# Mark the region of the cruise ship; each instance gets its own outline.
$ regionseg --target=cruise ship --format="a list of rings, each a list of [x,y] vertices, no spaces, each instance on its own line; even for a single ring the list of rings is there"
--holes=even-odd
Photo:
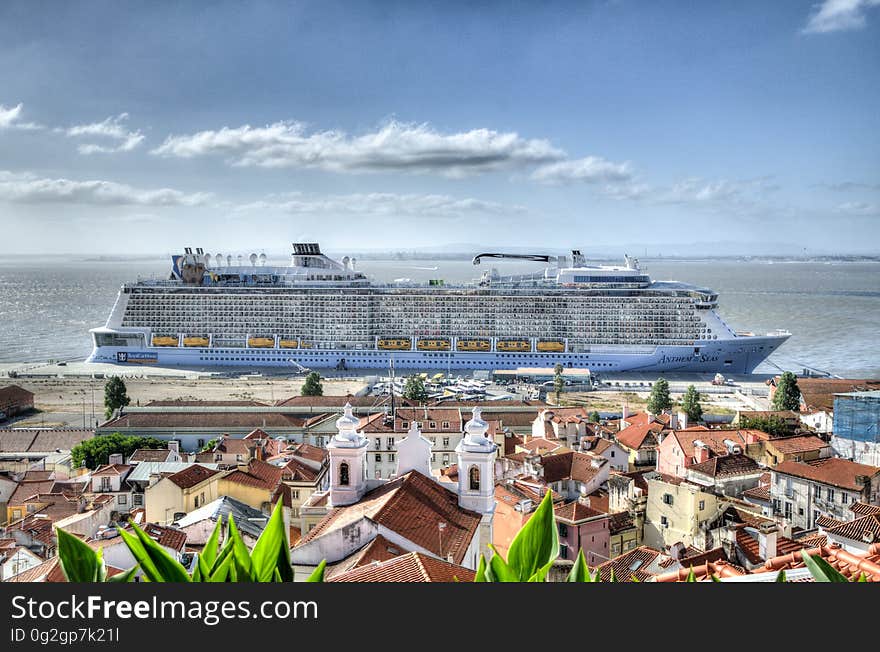
[[[374,283],[348,255],[337,261],[323,254],[316,243],[295,243],[289,266],[270,266],[264,254],[235,258],[188,248],[173,257],[170,275],[163,280],[141,280],[123,285],[105,326],[90,330],[95,345],[88,361],[190,367],[283,367],[293,370],[314,369],[422,369],[463,370],[562,366],[589,369],[594,373],[628,371],[672,371],[750,373],[791,335],[785,331],[760,334],[732,330],[716,313],[717,292],[679,282],[653,281],[635,258],[627,257],[622,265],[589,265],[578,249],[567,255],[480,253],[472,263],[509,258],[536,262],[534,274],[502,275],[492,267],[467,283],[453,284],[437,279],[418,284],[405,279],[390,283]]]

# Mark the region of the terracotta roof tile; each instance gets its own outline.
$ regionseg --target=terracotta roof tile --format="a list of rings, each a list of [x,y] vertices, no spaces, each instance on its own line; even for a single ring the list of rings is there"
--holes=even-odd
[[[129,459],[129,463],[140,462],[163,462],[167,461],[171,451],[167,449],[137,449],[131,456]]]
[[[295,429],[303,428],[308,416],[274,412],[234,412],[217,410],[217,412],[127,412],[101,425],[102,430],[111,431],[115,428],[169,428],[173,429],[194,428],[212,429],[220,432],[233,428],[246,428],[250,430],[257,427]]]
[[[772,468],[774,471],[853,491],[862,491],[865,487],[855,479],[860,476],[872,477],[880,473],[880,467],[859,464],[842,458],[826,458],[809,462],[784,461]]]
[[[94,477],[107,476],[114,476],[125,475],[133,468],[127,464],[115,464],[109,465],[103,465],[94,470],[91,475]]]
[[[386,561],[374,562],[339,575],[329,581],[333,582],[472,582],[475,575],[474,571],[418,552],[412,552]]]
[[[664,424],[656,422],[647,422],[635,424],[625,428],[616,434],[615,436],[619,444],[631,450],[637,450],[643,447],[649,448],[656,447],[657,443],[656,435],[669,427]]]
[[[610,560],[605,562],[597,567],[601,581],[606,582],[611,581],[612,569],[617,582],[633,582],[633,575],[639,581],[645,581],[657,574],[652,569],[661,557],[661,552],[646,546],[641,546]]]
[[[628,511],[609,514],[609,531],[611,535],[616,534],[634,527],[634,522],[633,517]]]
[[[820,556],[833,567],[851,580],[856,579],[863,573],[869,582],[880,582],[880,544],[875,543],[870,546],[865,554],[853,553],[835,544],[815,548],[803,549],[807,554]],[[754,572],[771,572],[776,573],[781,570],[787,570],[805,567],[801,551],[775,557],[765,563],[764,567]]]
[[[306,443],[299,444],[291,451],[293,455],[318,463],[322,463],[327,459],[328,454],[326,449],[314,446]]]
[[[754,460],[744,454],[726,454],[713,457],[701,463],[691,465],[688,469],[688,473],[696,473],[717,479],[760,474],[762,469]]]
[[[880,506],[868,504],[863,502],[856,502],[851,505],[850,510],[854,514],[859,516],[880,514]]]
[[[594,509],[583,504],[578,501],[573,501],[553,508],[557,519],[571,524],[578,523],[585,520],[605,516],[605,513]]]
[[[408,552],[398,544],[393,544],[381,535],[377,535],[371,542],[350,556],[335,564],[327,566],[325,577],[328,582],[333,578],[356,568],[372,563],[390,560]]]
[[[482,515],[459,507],[457,494],[414,470],[365,494],[361,501],[352,505],[332,509],[311,531],[304,535],[300,546],[333,529],[346,526],[362,518],[367,518],[439,556],[451,554],[456,563],[461,562],[479,527]],[[438,533],[440,522],[446,523],[442,539],[442,552],[440,548]]]
[[[166,476],[169,480],[182,489],[190,488],[221,472],[216,469],[212,469],[196,464],[195,464],[176,473]]]
[[[821,450],[829,446],[828,444],[820,438],[814,435],[777,438],[769,440],[766,445],[771,446],[783,454],[787,455]]]
[[[824,528],[829,535],[841,537],[870,544],[876,542],[880,542],[880,514],[873,514],[865,516],[831,527]]]

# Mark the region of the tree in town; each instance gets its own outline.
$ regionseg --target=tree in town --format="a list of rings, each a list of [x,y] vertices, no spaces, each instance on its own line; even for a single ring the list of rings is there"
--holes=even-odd
[[[219,441],[219,438],[213,438],[206,443],[198,452],[202,453],[204,452],[208,452],[212,451]]]
[[[797,382],[796,376],[790,371],[786,371],[782,375],[776,388],[772,403],[775,410],[790,410],[795,411],[799,410],[800,404],[800,391]]]
[[[653,385],[650,396],[647,403],[647,409],[653,414],[659,414],[666,410],[671,409],[673,405],[670,395],[668,381],[663,378],[659,378]]]
[[[321,377],[318,372],[312,371],[306,377],[303,385],[301,389],[301,396],[323,396],[323,387],[321,381]]]
[[[600,423],[601,419],[600,415],[598,411],[594,410],[594,411],[590,412],[588,416],[588,421],[591,423]]]
[[[703,410],[700,401],[700,395],[697,391],[694,385],[689,385],[686,390],[682,398],[681,405],[682,409],[687,416],[689,423],[696,423],[702,420]]]
[[[71,451],[72,463],[75,468],[85,467],[90,469],[94,469],[101,465],[108,463],[110,454],[123,454],[123,460],[127,460],[137,449],[167,449],[167,442],[151,437],[129,436],[116,432],[108,435],[100,435],[84,441],[74,447]]]
[[[553,385],[556,398],[556,404],[559,405],[561,392],[563,391],[564,385],[563,373],[564,369],[562,364],[558,363],[554,366],[554,376]]]
[[[786,424],[785,420],[780,417],[775,415],[767,416],[747,416],[743,414],[739,420],[739,427],[743,429],[755,429],[766,433],[774,437],[781,437],[793,434],[793,430]]]
[[[408,376],[404,386],[403,395],[408,400],[423,402],[428,399],[428,394],[423,380],[419,375]]]
[[[104,394],[105,415],[107,419],[110,419],[116,410],[129,405],[131,401],[127,394],[127,389],[123,380],[117,376],[113,376],[105,383]]]

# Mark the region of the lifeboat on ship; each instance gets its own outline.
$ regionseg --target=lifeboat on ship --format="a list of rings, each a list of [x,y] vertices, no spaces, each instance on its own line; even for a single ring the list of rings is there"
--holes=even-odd
[[[274,337],[249,337],[247,341],[248,347],[255,348],[274,348],[275,342]]]
[[[536,344],[537,351],[542,352],[552,352],[557,353],[564,352],[565,348],[565,344],[564,341],[556,340],[546,340],[540,341]]]
[[[487,352],[491,350],[491,341],[484,339],[459,339],[456,344],[456,348],[458,351],[469,352]]]
[[[177,336],[153,335],[151,341],[152,347],[175,347],[179,345],[179,341]]]
[[[298,348],[299,344],[298,340],[296,339],[283,338],[279,340],[279,347],[286,349],[294,349]]]
[[[186,347],[206,347],[210,345],[210,338],[203,336],[187,336],[183,338],[183,345]]]
[[[501,340],[496,343],[496,350],[502,352],[531,352],[531,343],[527,340]]]
[[[412,342],[410,338],[384,338],[377,341],[377,348],[384,350],[411,350]]]
[[[419,339],[417,343],[417,349],[421,351],[449,351],[451,348],[451,342],[447,339]]]

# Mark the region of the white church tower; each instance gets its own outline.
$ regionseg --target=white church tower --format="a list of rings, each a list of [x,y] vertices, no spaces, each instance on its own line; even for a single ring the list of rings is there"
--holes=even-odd
[[[494,470],[497,448],[497,444],[487,437],[488,424],[481,419],[481,408],[474,407],[472,419],[464,425],[465,435],[456,448],[457,457],[459,506],[483,514],[481,525],[480,544],[481,551],[485,551],[487,545],[493,542],[493,531],[492,524],[495,507],[495,493]]]
[[[433,479],[431,468],[431,453],[432,443],[422,435],[417,426],[417,422],[413,420],[407,435],[397,446],[397,477],[414,470],[428,477]]]
[[[350,404],[345,404],[344,415],[335,422],[338,432],[331,440],[327,447],[329,453],[330,475],[330,505],[334,507],[356,503],[362,498],[366,489],[366,460],[368,439],[356,430],[360,420],[352,415],[352,408]]]

